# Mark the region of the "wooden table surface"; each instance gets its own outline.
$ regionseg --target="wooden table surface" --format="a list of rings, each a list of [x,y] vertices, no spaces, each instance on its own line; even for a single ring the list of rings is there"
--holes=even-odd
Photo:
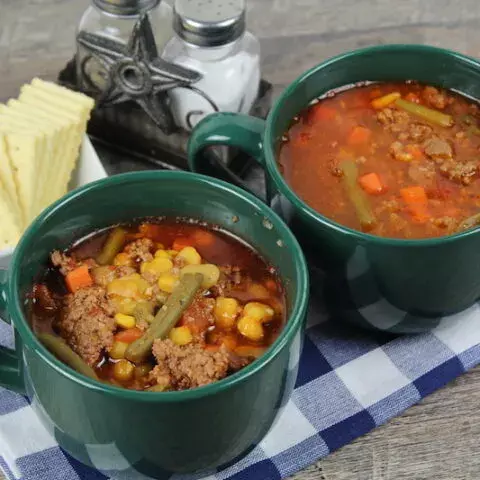
[[[476,0],[263,0],[249,0],[251,30],[259,36],[262,41],[264,74],[279,90],[307,68],[332,55],[362,46],[386,43],[424,43],[453,49],[480,57],[480,2]],[[480,458],[478,454],[480,439],[480,368],[477,368],[430,396],[395,419],[294,476],[295,480],[475,480],[480,479]],[[16,95],[19,86],[37,75],[53,79],[71,56],[74,48],[74,29],[88,0],[0,0],[0,101]]]

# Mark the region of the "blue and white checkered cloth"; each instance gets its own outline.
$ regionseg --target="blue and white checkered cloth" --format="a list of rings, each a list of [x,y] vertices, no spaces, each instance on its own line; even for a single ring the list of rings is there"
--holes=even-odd
[[[313,299],[297,383],[291,399],[264,440],[242,460],[219,471],[202,476],[172,475],[171,480],[279,480],[296,472],[380,425],[480,362],[480,305],[476,304],[461,314],[438,320],[435,328],[429,333],[412,336],[398,336],[364,331],[349,327],[326,314],[323,302]],[[148,478],[127,467],[122,473],[104,469],[107,461],[100,456],[91,460],[100,470],[85,467],[59,448],[54,435],[41,425],[32,408],[24,397],[0,389],[0,465],[9,479],[28,480],[101,480],[106,479],[129,480],[144,480]],[[10,327],[0,322],[0,341],[7,345],[12,343]]]

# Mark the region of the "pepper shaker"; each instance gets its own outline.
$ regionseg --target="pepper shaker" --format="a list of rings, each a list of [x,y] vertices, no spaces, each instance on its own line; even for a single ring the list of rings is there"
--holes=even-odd
[[[77,29],[77,37],[80,32],[95,34],[127,44],[132,34],[133,29],[142,14],[147,13],[154,36],[158,51],[162,52],[167,42],[171,39],[173,34],[172,25],[172,7],[163,0],[91,0],[91,4],[84,14]],[[77,44],[76,66],[79,85],[82,90],[88,90],[91,83],[97,89],[101,91],[105,85],[107,76],[102,65],[90,56],[81,46]]]

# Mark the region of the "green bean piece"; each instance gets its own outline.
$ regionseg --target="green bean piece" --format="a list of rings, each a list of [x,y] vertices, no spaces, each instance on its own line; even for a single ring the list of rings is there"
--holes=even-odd
[[[373,213],[368,199],[366,195],[358,184],[358,167],[355,161],[351,160],[346,160],[340,163],[339,168],[343,174],[342,178],[346,192],[355,209],[360,224],[366,229],[372,228],[376,221],[376,219]]]
[[[165,304],[168,299],[169,296],[168,293],[161,291],[159,291],[155,296],[156,301],[162,305]]]
[[[458,226],[456,230],[458,232],[464,231],[470,229],[480,226],[480,213],[471,216],[461,222]]]
[[[112,264],[115,257],[122,249],[125,243],[127,232],[123,228],[117,227],[111,231],[101,251],[96,260],[99,265],[105,265]]]
[[[155,317],[153,315],[154,306],[152,302],[141,302],[136,305],[133,312],[133,315],[137,323],[137,324],[146,322],[151,325]]]
[[[185,310],[189,307],[195,295],[200,288],[203,280],[203,275],[197,273],[195,274],[186,274],[180,280],[178,285],[171,294],[166,302],[157,313],[153,321],[142,337],[131,343],[127,349],[125,355],[127,359],[135,363],[139,363],[147,358],[151,352],[153,344],[156,339],[164,339],[180,318]]]
[[[412,114],[435,125],[446,127],[451,127],[454,123],[452,116],[409,101],[402,99],[398,99],[395,101],[395,105],[405,111]]]
[[[62,338],[48,333],[42,333],[38,335],[38,337],[42,344],[53,354],[66,364],[75,370],[75,371],[95,380],[99,380],[94,370],[76,353],[72,350]]]

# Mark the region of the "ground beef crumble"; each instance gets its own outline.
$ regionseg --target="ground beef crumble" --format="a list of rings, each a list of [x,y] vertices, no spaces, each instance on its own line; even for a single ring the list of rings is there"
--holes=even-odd
[[[55,325],[61,335],[75,352],[82,357],[85,362],[92,366],[96,364],[103,350],[111,348],[113,341],[113,335],[115,328],[114,311],[108,300],[105,289],[99,286],[91,286],[77,291],[65,297],[61,316],[57,321]]]
[[[409,162],[413,159],[413,155],[409,152],[407,150],[407,146],[403,144],[399,141],[394,141],[391,145],[389,149],[390,154],[392,155],[395,160]]]
[[[60,271],[65,277],[69,272],[73,270],[78,266],[78,262],[72,257],[60,252],[56,250],[51,255],[51,261],[54,267],[58,267]]]
[[[419,123],[412,123],[408,125],[408,129],[398,135],[398,140],[403,141],[422,142],[430,136],[432,135],[433,129],[427,125],[423,125]]]
[[[460,183],[464,185],[469,185],[474,179],[478,174],[478,163],[475,161],[470,161],[463,163],[458,163],[451,159],[439,162],[439,169],[442,174],[451,180]]]
[[[156,340],[153,346],[153,353],[158,363],[150,374],[150,381],[167,389],[184,390],[209,384],[221,379],[227,375],[229,368],[229,354],[227,350],[222,347],[217,351],[210,351],[206,350],[199,344],[191,344],[183,346],[179,346],[167,339],[165,340]]]
[[[448,160],[453,159],[453,149],[449,142],[436,136],[433,136],[425,141],[423,145],[424,150],[426,155],[435,160]]]
[[[150,262],[153,258],[152,251],[154,248],[154,243],[151,239],[145,238],[135,240],[125,246],[124,252],[129,256],[131,260],[136,263],[141,262]]]
[[[440,91],[436,88],[431,86],[427,86],[423,89],[422,96],[423,98],[428,105],[434,108],[441,110],[445,109],[449,102],[449,98],[446,93]]]
[[[387,130],[398,133],[406,131],[409,127],[410,116],[405,112],[386,107],[377,113],[377,119]]]

